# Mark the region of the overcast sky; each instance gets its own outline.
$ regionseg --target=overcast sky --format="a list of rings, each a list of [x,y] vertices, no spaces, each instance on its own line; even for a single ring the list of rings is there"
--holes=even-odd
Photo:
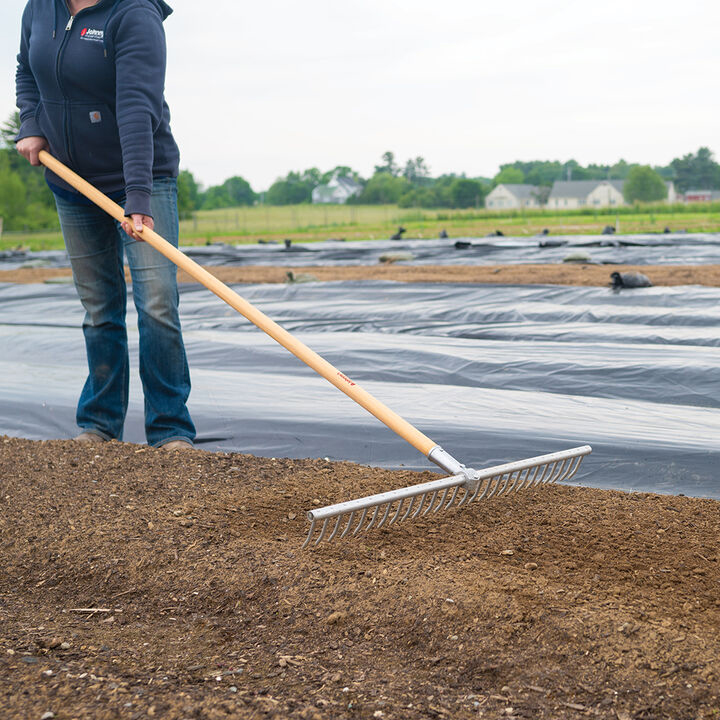
[[[433,175],[460,171],[472,176],[493,176],[501,163],[517,160],[574,158],[581,163],[611,163],[620,160],[662,165],[703,145],[720,152],[720,2],[716,0],[586,0],[508,0],[492,3],[482,0],[325,0],[244,2],[240,0],[170,1],[176,12],[165,22],[169,54],[166,94],[172,113],[172,127],[182,152],[181,165],[207,186],[241,174],[259,191],[290,170],[348,165],[368,177],[384,151],[393,150],[398,160],[423,155]],[[23,0],[2,0],[0,11],[0,119],[14,111],[14,73]]]

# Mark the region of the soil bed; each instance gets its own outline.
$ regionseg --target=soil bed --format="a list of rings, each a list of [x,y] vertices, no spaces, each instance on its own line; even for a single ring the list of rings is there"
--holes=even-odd
[[[377,279],[410,282],[439,282],[525,284],[551,284],[608,286],[611,272],[638,271],[646,274],[655,285],[695,285],[720,286],[720,265],[690,265],[686,266],[658,265],[625,266],[619,265],[559,264],[521,264],[474,266],[451,265],[447,266],[422,266],[386,264],[373,266],[278,267],[258,266],[211,266],[206,269],[225,283],[273,283],[286,282],[289,270],[298,276],[324,281]],[[28,268],[14,270],[0,271],[0,282],[31,283],[71,276],[70,268]],[[182,271],[179,276],[180,282],[195,282]]]
[[[320,460],[277,460],[196,450],[175,454],[120,442],[89,446],[67,441],[36,442],[0,437],[0,713],[3,718],[40,718],[49,710],[59,719],[150,718],[609,718],[627,720],[717,718],[720,711],[720,503],[709,500],[554,486],[495,500],[303,552],[307,508],[429,479],[430,473],[394,472]]]

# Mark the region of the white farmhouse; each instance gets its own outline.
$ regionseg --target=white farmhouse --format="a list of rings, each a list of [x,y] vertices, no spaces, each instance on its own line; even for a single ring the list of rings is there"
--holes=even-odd
[[[622,192],[623,181],[617,180],[580,180],[578,181],[556,181],[553,185],[547,204],[548,209],[574,209],[584,207],[600,207],[617,206],[625,204]]]
[[[508,209],[531,208],[539,208],[540,204],[537,195],[538,189],[536,186],[527,184],[499,184],[488,194],[485,200],[485,206],[489,209]]]
[[[549,196],[547,205],[547,209],[573,209],[585,207],[609,207],[626,205],[623,194],[624,180],[580,180],[578,181],[556,181]],[[665,183],[667,190],[667,197],[665,202],[672,203],[677,202],[677,195],[673,182],[669,181]]]
[[[349,198],[359,194],[362,190],[362,185],[347,177],[339,177],[334,174],[328,184],[316,186],[312,192],[312,202],[315,204],[327,203],[340,204],[344,204]]]

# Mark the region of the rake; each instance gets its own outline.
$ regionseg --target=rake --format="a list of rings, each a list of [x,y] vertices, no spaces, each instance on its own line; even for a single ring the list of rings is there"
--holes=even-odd
[[[437,480],[308,511],[307,517],[311,524],[303,548],[309,545],[315,533],[318,523],[322,523],[314,544],[365,532],[375,527],[389,526],[419,517],[432,515],[455,506],[461,507],[473,502],[569,479],[576,473],[585,455],[591,453],[591,447],[586,445],[559,452],[492,467],[478,471],[461,464],[439,445],[377,399],[227,286],[148,227],[138,233],[142,239],[220,298],[383,423],[451,476]],[[124,211],[120,206],[45,151],[41,151],[38,158],[49,169],[121,223],[125,221]]]

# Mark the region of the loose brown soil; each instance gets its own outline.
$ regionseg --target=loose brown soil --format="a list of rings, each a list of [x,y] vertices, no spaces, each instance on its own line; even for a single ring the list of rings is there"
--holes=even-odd
[[[174,454],[117,442],[88,447],[68,441],[38,442],[0,439],[0,718],[39,718],[51,711],[58,720],[121,718],[478,718],[606,718],[632,720],[720,718],[720,502],[555,486],[478,504],[466,509],[302,551],[308,508],[429,479],[430,475],[378,470],[345,463],[281,460],[194,451]],[[611,271],[633,269],[646,273],[656,285],[700,284],[720,287],[720,267],[556,265],[315,267],[311,268],[209,267],[223,282],[284,282],[288,270],[320,280],[379,279],[420,282],[607,284]],[[38,282],[71,275],[68,269],[0,270],[0,282]]]
[[[289,271],[301,279],[315,279],[319,281],[376,279],[409,282],[439,282],[529,284],[552,284],[608,286],[611,272],[632,270],[647,274],[654,285],[692,285],[720,286],[720,265],[686,266],[658,265],[627,266],[623,265],[559,264],[538,264],[483,266],[419,266],[388,264],[369,266],[310,267],[214,266],[206,268],[225,283],[278,283],[287,281]],[[70,269],[54,268],[28,268],[0,272],[0,282],[32,283],[71,276]],[[178,277],[181,282],[194,282],[189,276],[181,272]]]
[[[508,718],[717,719],[720,712],[720,503],[709,500],[554,486],[493,500],[303,552],[307,508],[428,479],[429,473],[394,472],[320,460],[277,460],[195,450],[174,454],[131,444],[80,445],[71,441],[36,442],[0,437],[0,717],[40,719],[47,711],[59,719],[149,718]]]

